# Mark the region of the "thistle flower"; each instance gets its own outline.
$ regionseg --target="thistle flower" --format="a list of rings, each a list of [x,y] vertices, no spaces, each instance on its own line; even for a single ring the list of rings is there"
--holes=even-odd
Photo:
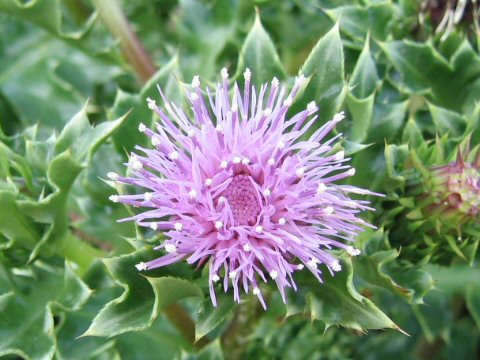
[[[211,300],[216,305],[215,284],[222,279],[224,292],[232,285],[235,300],[240,302],[240,288],[257,296],[265,308],[265,304],[258,282],[275,281],[285,303],[285,288],[290,287],[297,289],[292,275],[306,267],[321,283],[322,268],[334,273],[341,270],[340,262],[328,249],[343,249],[353,256],[361,252],[350,244],[366,224],[358,215],[365,210],[372,210],[366,201],[350,199],[349,193],[379,195],[356,187],[334,184],[339,180],[352,176],[356,171],[348,165],[343,151],[333,152],[333,146],[342,134],[323,140],[344,117],[343,113],[337,114],[304,141],[307,131],[316,123],[318,107],[313,101],[302,111],[289,118],[287,112],[306,78],[301,74],[289,94],[276,78],[258,90],[251,84],[251,72],[247,69],[244,74],[245,82],[243,92],[235,82],[230,97],[227,69],[221,71],[223,81],[217,85],[215,93],[202,94],[198,75],[194,77],[188,98],[191,104],[191,116],[167,100],[159,88],[164,107],[158,106],[154,100],[147,98],[148,105],[160,118],[153,131],[141,123],[138,129],[150,138],[153,150],[137,146],[128,163],[131,176],[125,177],[109,173],[112,180],[146,189],[143,194],[111,196],[112,201],[149,209],[125,220],[133,220],[140,226],[164,232],[167,239],[154,249],[167,251],[165,255],[136,267],[140,270],[154,269],[184,260],[191,264],[208,265]]]

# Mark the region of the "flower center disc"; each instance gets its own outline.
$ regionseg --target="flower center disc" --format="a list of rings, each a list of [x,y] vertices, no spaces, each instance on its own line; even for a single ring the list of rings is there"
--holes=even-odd
[[[232,181],[224,191],[222,195],[227,199],[232,211],[235,225],[254,225],[256,222],[256,218],[260,212],[261,209],[258,200],[256,191],[251,181],[251,177],[247,175],[241,174],[233,177]]]

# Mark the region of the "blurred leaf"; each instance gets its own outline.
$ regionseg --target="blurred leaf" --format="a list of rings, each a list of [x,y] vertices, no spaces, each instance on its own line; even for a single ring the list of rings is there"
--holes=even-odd
[[[451,324],[454,320],[454,312],[447,296],[442,296],[437,292],[432,292],[425,298],[425,305],[416,305],[413,307],[413,311],[418,320],[425,335],[428,341],[432,342],[436,336],[441,336],[445,339],[448,339]]]
[[[480,286],[471,285],[467,287],[466,296],[465,301],[466,299],[466,306],[480,331]]]
[[[252,84],[259,89],[261,85],[270,81],[276,76],[280,81],[285,78],[285,71],[281,63],[274,44],[262,25],[259,14],[256,14],[255,21],[246,38],[239,56],[239,64],[237,70],[238,75],[248,68],[252,71]]]
[[[16,284],[15,289],[0,296],[0,311],[2,315],[0,322],[0,355],[15,354],[30,359],[48,359],[52,357],[56,348],[56,342],[54,334],[54,322],[53,315],[61,311],[70,311],[79,309],[90,295],[90,290],[74,273],[67,262],[64,269],[41,262],[37,262],[27,269],[20,269],[13,273],[13,279]]]
[[[147,107],[146,98],[150,97],[155,100],[160,104],[160,95],[157,89],[157,85],[161,88],[168,101],[173,101],[180,105],[179,101],[181,101],[183,92],[177,77],[179,76],[178,57],[173,57],[170,62],[164,65],[145,85],[139,94],[130,94],[118,89],[114,105],[109,112],[109,118],[114,119],[130,111],[128,119],[118,130],[113,137],[117,149],[122,155],[125,151],[129,152],[133,149],[135,145],[146,145],[148,137],[138,131],[139,124],[143,122],[148,126],[153,126],[153,119],[157,117],[155,113]]]
[[[370,31],[373,38],[381,40],[385,40],[391,31],[391,25],[393,14],[393,5],[387,1],[381,1],[376,3],[372,2],[364,7],[354,5],[340,6],[326,11],[329,16],[335,21],[339,21],[341,30],[353,38],[361,42]]]
[[[14,0],[3,0],[0,3],[0,11],[23,19],[33,23],[39,27],[43,28],[67,43],[77,46],[87,52],[95,52],[105,57],[107,57],[113,43],[111,39],[109,44],[100,36],[92,30],[97,17],[95,13],[78,22],[82,25],[73,25],[73,21],[67,23],[69,19],[64,13],[67,9],[60,0],[32,0],[28,1]],[[112,55],[111,59],[115,58]]]
[[[235,303],[231,294],[222,293],[218,297],[218,306],[214,307],[210,298],[208,297],[203,300],[197,313],[195,336],[196,341],[207,335],[221,325],[231,313],[235,306]]]
[[[311,77],[302,97],[295,104],[295,108],[304,108],[307,102],[314,100],[316,101],[320,109],[319,115],[321,124],[331,119],[338,110],[343,101],[344,79],[344,60],[342,43],[339,32],[338,23],[318,41],[300,70],[304,75]]]

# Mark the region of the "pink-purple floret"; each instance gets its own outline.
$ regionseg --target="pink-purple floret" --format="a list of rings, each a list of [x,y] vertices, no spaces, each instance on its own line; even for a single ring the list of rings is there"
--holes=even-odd
[[[133,220],[140,226],[163,232],[167,239],[154,249],[165,250],[166,254],[154,260],[136,265],[140,271],[164,266],[183,260],[189,263],[208,266],[211,300],[216,305],[215,284],[223,278],[224,292],[232,285],[235,301],[240,302],[240,288],[257,296],[265,308],[265,302],[259,287],[259,281],[275,281],[285,303],[285,287],[297,288],[292,275],[305,267],[322,282],[320,264],[333,273],[341,270],[340,261],[327,249],[344,248],[351,256],[361,253],[349,244],[365,226],[371,226],[358,217],[363,210],[371,210],[367,201],[350,199],[349,194],[378,195],[370,191],[351,186],[334,184],[337,181],[353,175],[355,171],[348,164],[343,151],[332,152],[332,147],[342,134],[324,139],[344,117],[342,112],[317,129],[307,138],[308,130],[316,126],[318,106],[312,101],[306,109],[287,119],[286,115],[296,95],[307,80],[303,75],[298,76],[290,93],[274,78],[271,83],[262,85],[258,94],[251,84],[251,72],[247,69],[244,74],[245,83],[243,92],[235,82],[233,86],[233,95],[229,95],[228,72],[222,69],[222,80],[214,94],[201,92],[199,78],[194,76],[188,96],[191,104],[191,112],[185,112],[175,104],[168,101],[160,89],[164,105],[160,108],[153,99],[147,99],[149,108],[156,112],[160,119],[152,130],[141,124],[139,130],[151,139],[153,150],[137,146],[129,161],[130,174],[127,178],[109,172],[111,180],[140,187],[144,193],[136,195],[113,195],[111,199],[128,205],[150,209],[124,220]]]

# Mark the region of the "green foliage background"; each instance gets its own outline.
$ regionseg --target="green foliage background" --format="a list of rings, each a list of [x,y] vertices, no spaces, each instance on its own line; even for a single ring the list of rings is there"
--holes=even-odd
[[[401,0],[334,1],[330,0],[253,1],[229,0],[0,0],[0,358],[14,359],[384,359],[391,355],[399,359],[480,359],[480,274],[478,248],[480,233],[478,217],[461,230],[461,242],[449,230],[422,232],[424,221],[414,195],[429,168],[454,161],[458,147],[466,152],[469,145],[472,162],[480,143],[480,68],[478,14],[475,5],[469,2],[457,26],[437,32],[439,9],[432,9],[429,1]],[[133,224],[115,222],[132,211],[107,200],[117,189],[105,175],[111,170],[122,174],[129,150],[146,140],[137,130],[140,122],[150,125],[155,121],[145,102],[146,97],[159,98],[155,85],[159,84],[169,99],[184,104],[183,91],[194,75],[200,75],[203,82],[215,82],[222,66],[240,80],[245,67],[251,68],[255,85],[277,78],[289,86],[300,72],[310,79],[293,107],[298,110],[314,99],[320,107],[319,127],[341,109],[346,111],[343,146],[357,171],[350,183],[382,192],[388,196],[372,200],[377,211],[367,219],[379,228],[365,231],[358,240],[363,255],[352,259],[341,254],[343,271],[320,284],[305,273],[298,276],[299,291],[290,293],[287,307],[274,289],[266,286],[269,308],[264,312],[255,299],[247,296],[240,305],[232,303],[232,294],[221,294],[218,309],[211,305],[206,277],[184,263],[140,274],[133,265],[154,258],[160,235],[136,228]]]

